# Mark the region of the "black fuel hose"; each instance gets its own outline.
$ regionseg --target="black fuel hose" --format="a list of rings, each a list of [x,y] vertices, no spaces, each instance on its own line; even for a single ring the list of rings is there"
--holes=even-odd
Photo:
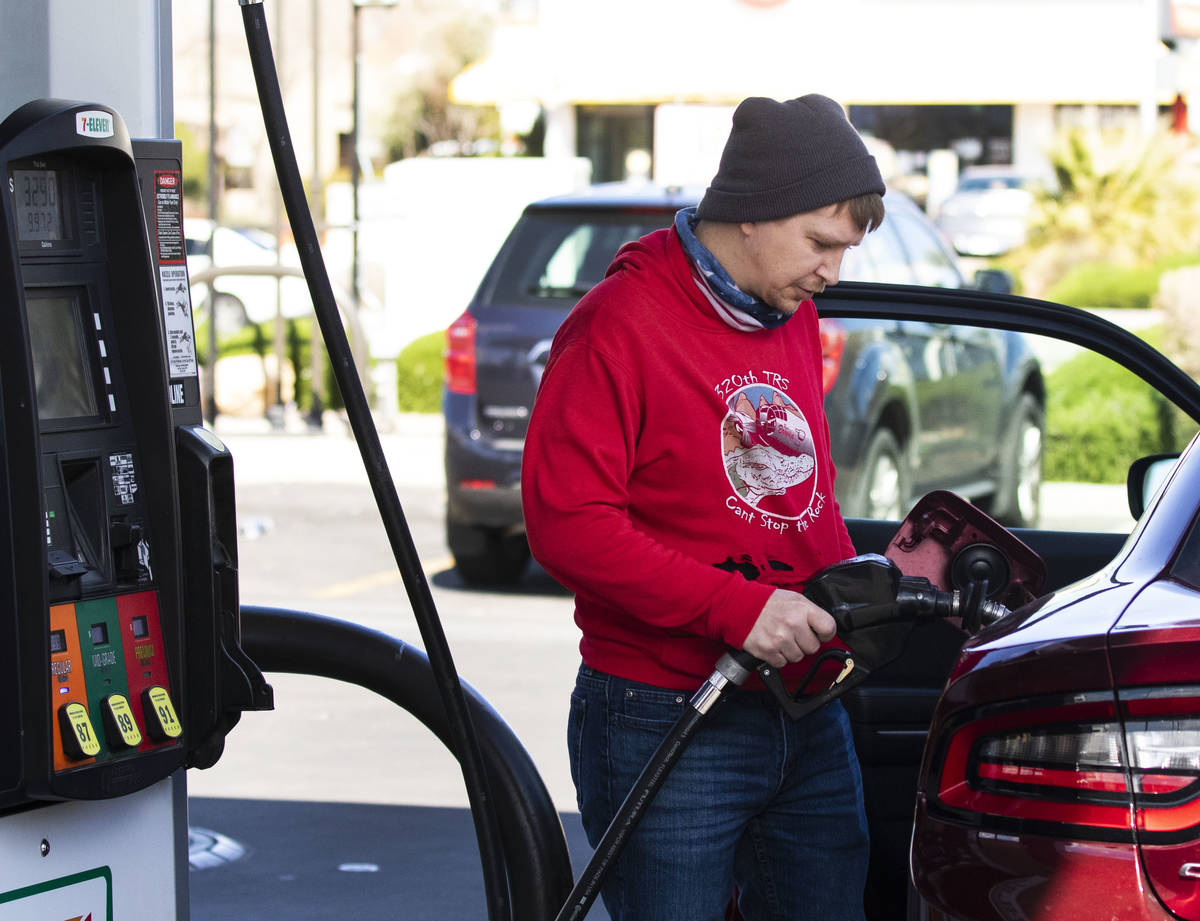
[[[422,651],[388,635],[361,625],[297,610],[242,605],[241,632],[243,649],[264,671],[312,675],[353,684],[373,692],[402,707],[452,750],[444,707],[436,695],[429,693],[431,671],[428,658]],[[531,757],[506,722],[467,682],[464,689],[487,769],[503,841],[514,919],[521,921],[553,921],[573,880],[568,845],[555,806]]]
[[[480,851],[490,921],[510,921],[510,904],[501,837],[477,735],[473,728],[463,689],[387,464],[335,301],[295,157],[279,85],[262,0],[239,0],[260,104],[285,208],[331,364],[383,523],[410,600],[444,707],[453,751],[461,765]]]
[[[727,693],[741,686],[760,662],[743,649],[723,654],[706,681],[692,696],[688,705],[656,749],[614,816],[558,915],[554,921],[580,921],[586,915],[633,832],[673,768],[710,712],[719,704]]]

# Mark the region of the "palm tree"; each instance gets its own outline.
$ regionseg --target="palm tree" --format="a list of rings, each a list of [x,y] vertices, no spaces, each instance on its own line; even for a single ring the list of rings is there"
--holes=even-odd
[[[1058,189],[1041,191],[1031,214],[1027,242],[1012,258],[1011,263],[1022,279],[1025,292],[1038,297],[1073,265],[1091,262],[1125,266],[1147,265],[1178,252],[1196,249],[1200,243],[1200,184],[1195,162],[1189,159],[1190,138],[1159,133],[1147,141],[1073,129],[1063,132],[1047,153],[1057,180]]]

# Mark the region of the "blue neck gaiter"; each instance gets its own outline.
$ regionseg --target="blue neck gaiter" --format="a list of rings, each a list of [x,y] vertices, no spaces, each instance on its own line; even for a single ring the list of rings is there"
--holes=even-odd
[[[680,210],[676,215],[674,224],[684,249],[713,294],[720,299],[734,313],[763,328],[774,329],[783,325],[791,316],[780,311],[739,289],[715,257],[697,238],[693,228],[697,221],[695,207]]]

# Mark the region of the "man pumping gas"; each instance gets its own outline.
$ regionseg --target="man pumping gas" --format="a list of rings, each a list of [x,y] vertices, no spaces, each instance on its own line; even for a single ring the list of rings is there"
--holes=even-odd
[[[526,441],[522,485],[526,527],[533,554],[546,570],[575,593],[582,661],[571,703],[567,739],[584,828],[594,847],[642,769],[725,648],[743,649],[794,678],[806,669],[801,661],[834,641],[834,618],[800,593],[812,573],[855,554],[834,496],[814,294],[837,282],[843,255],[882,222],[884,184],[874,160],[835,100],[812,94],[782,102],[754,96],[738,105],[716,175],[697,208],[680,210],[673,225],[621,248],[602,282],[581,300],[558,332],[543,377]],[[868,842],[859,774],[845,711],[837,701],[793,722],[753,679],[705,724],[664,783],[610,876],[602,894],[612,920],[717,921],[735,888],[746,921],[861,920]]]

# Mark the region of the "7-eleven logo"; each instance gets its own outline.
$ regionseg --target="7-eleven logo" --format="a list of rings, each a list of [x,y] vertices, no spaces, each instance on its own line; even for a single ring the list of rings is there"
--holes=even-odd
[[[113,137],[114,133],[113,116],[107,112],[96,110],[78,112],[75,117],[75,126],[77,134],[84,137],[101,138]]]

